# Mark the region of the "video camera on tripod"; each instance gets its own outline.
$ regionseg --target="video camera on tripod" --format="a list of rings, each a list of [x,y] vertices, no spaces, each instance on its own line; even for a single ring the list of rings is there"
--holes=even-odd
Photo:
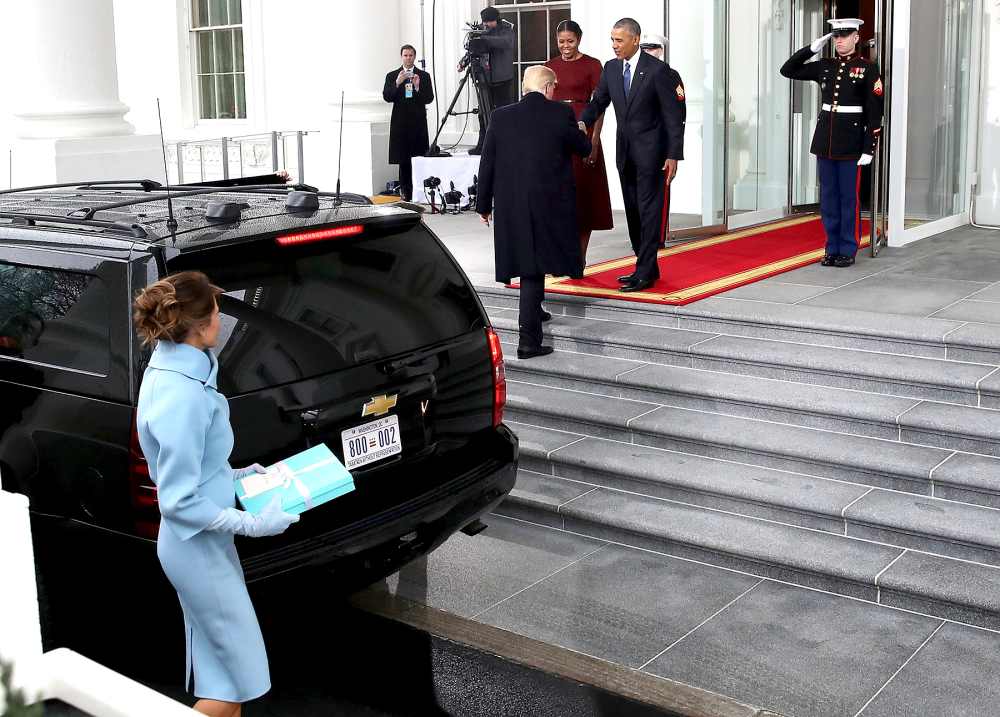
[[[483,37],[490,30],[483,23],[467,22],[463,44],[466,53],[460,61],[459,65],[464,68],[471,62],[475,60],[482,61],[489,53],[489,47]]]
[[[428,151],[425,156],[432,157],[445,157],[450,155],[439,147],[438,140],[450,115],[456,117],[462,114],[478,114],[485,130],[494,109],[492,96],[487,75],[487,69],[489,61],[489,47],[483,36],[491,31],[484,23],[466,22],[464,44],[465,53],[459,63],[459,69],[465,72],[452,100],[444,115]],[[478,107],[464,112],[455,112],[454,109],[470,77],[477,96]]]

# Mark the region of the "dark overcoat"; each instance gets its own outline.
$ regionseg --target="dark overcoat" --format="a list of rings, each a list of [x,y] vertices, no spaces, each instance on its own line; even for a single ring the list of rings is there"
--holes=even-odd
[[[576,219],[576,194],[572,162],[573,153],[585,158],[591,152],[591,144],[586,135],[578,129],[572,109],[567,105],[547,100],[540,92],[528,92],[519,103],[498,108],[491,118],[480,160],[476,211],[480,214],[494,213],[496,281],[509,282],[512,277],[551,275],[580,277],[583,269]]]
[[[390,126],[389,151],[389,164],[399,164],[401,160],[421,155],[427,152],[429,145],[426,111],[426,106],[434,100],[431,74],[414,67],[415,74],[420,76],[419,89],[415,90],[411,98],[406,98],[405,83],[396,86],[396,79],[402,68],[401,66],[386,75],[383,91],[383,97],[385,101],[393,104]]]

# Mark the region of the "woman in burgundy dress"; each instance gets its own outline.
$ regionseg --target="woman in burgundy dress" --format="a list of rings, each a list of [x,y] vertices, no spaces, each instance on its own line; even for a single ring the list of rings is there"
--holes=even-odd
[[[577,212],[581,251],[585,265],[587,251],[592,230],[612,230],[613,224],[605,162],[600,140],[603,118],[602,114],[593,127],[591,139],[593,150],[589,157],[581,159],[575,156],[573,160],[577,197]],[[580,26],[572,20],[563,20],[556,28],[556,39],[560,54],[544,64],[556,73],[558,82],[553,99],[570,104],[578,121],[598,85],[602,70],[601,62],[578,51],[582,33]]]

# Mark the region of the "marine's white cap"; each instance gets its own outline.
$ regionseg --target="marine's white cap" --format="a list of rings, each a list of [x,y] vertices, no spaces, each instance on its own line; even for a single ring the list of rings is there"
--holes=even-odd
[[[648,48],[661,47],[665,49],[667,45],[667,39],[661,35],[653,33],[642,34],[640,41],[640,47],[646,49]]]
[[[856,18],[844,18],[842,19],[832,19],[828,21],[833,31],[840,30],[849,30],[858,31],[860,26],[864,24],[863,20]]]

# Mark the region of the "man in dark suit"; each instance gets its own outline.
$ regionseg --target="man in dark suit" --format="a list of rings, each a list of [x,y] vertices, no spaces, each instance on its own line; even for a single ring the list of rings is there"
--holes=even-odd
[[[411,200],[413,190],[412,167],[412,157],[422,155],[427,152],[429,143],[426,113],[426,107],[434,98],[431,76],[427,72],[415,67],[416,49],[411,45],[404,45],[401,49],[402,66],[386,74],[382,98],[393,105],[390,124],[389,147],[389,164],[399,164],[400,197],[405,200]]]
[[[555,73],[545,66],[532,66],[526,71],[523,83],[524,95],[520,103],[497,109],[488,128],[480,163],[476,210],[488,226],[492,214],[495,219],[495,257],[497,281],[507,283],[515,276],[520,277],[519,334],[518,358],[525,359],[552,353],[552,346],[542,346],[542,322],[551,318],[542,308],[545,274],[581,277],[583,265],[576,223],[576,194],[572,163],[572,154],[587,157],[592,146],[586,135],[577,128],[571,107],[551,101],[556,81]]]
[[[615,23],[612,33],[612,43],[616,58],[605,64],[600,83],[582,117],[581,125],[592,127],[610,104],[614,105],[617,122],[617,165],[623,193],[630,239],[637,258],[635,273],[618,278],[623,292],[645,290],[659,278],[657,250],[667,222],[666,192],[677,171],[677,162],[683,159],[683,144],[686,115],[685,92],[680,76],[670,66],[640,50],[641,27],[634,19],[624,18]]]

